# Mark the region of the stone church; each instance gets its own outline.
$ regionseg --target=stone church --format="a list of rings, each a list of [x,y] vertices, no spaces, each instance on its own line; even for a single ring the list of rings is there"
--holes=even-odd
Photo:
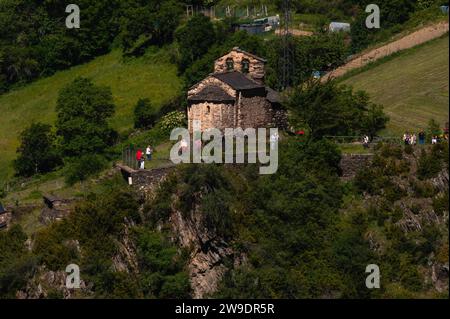
[[[189,131],[193,132],[193,120],[200,120],[202,132],[213,127],[222,130],[226,128],[251,128],[272,127],[285,128],[287,124],[286,112],[281,106],[279,93],[264,85],[266,60],[235,47],[231,52],[215,61],[214,73],[192,87],[188,90],[188,115]]]

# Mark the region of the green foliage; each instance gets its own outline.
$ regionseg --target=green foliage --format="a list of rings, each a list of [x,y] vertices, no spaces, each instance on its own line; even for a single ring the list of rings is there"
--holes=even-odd
[[[39,259],[44,264],[51,270],[58,270],[65,269],[66,265],[74,262],[80,265],[84,275],[82,279],[94,284],[93,288],[96,298],[189,298],[190,285],[185,266],[187,256],[184,251],[180,251],[171,243],[166,235],[150,229],[140,224],[139,203],[137,195],[116,182],[102,184],[98,194],[94,193],[90,194],[85,202],[79,204],[68,218],[39,232],[36,236],[33,252]],[[114,270],[112,258],[122,253],[119,249],[119,242],[126,241],[135,248],[136,258],[139,268],[139,273],[130,273]],[[131,226],[137,224],[141,226]]]
[[[380,7],[381,25],[380,29],[368,29],[366,26],[367,13],[365,13],[365,7],[372,2],[366,0],[359,3],[355,11],[357,13],[351,29],[352,43],[352,51],[355,53],[364,49],[370,45],[387,39],[396,33],[400,32],[407,24],[419,24],[431,20],[440,14],[438,1],[432,0],[426,0],[417,2],[416,0],[381,0],[376,3]]]
[[[108,120],[114,113],[115,106],[112,97],[111,90],[106,87],[99,87],[94,85],[91,80],[84,78],[77,78],[70,84],[61,90],[58,99],[56,110],[58,114],[56,125],[58,135],[61,136],[61,148],[64,157],[74,157],[87,154],[101,154],[108,146],[112,145],[115,139],[115,132],[109,127]]]
[[[157,113],[152,107],[151,103],[149,99],[139,99],[134,109],[134,127],[137,128],[149,128],[153,126],[157,118]]]
[[[433,198],[433,208],[436,213],[440,216],[443,216],[445,212],[449,213],[449,193],[447,189],[447,192],[437,197]]]
[[[170,134],[171,131],[175,128],[181,128],[186,126],[186,121],[187,121],[185,112],[175,111],[167,114],[161,118],[158,124],[158,128],[163,132]]]
[[[233,33],[222,31],[221,25],[215,27],[218,41],[210,47],[208,51],[192,63],[185,69],[180,69],[180,71],[184,71],[185,85],[188,88],[200,81],[214,71],[214,63],[216,59],[230,51],[234,47],[238,47],[244,50],[259,56],[264,57],[267,55],[266,46],[261,38],[253,35],[250,35],[244,31]]]
[[[184,167],[175,175],[162,185],[155,200],[151,204],[146,207],[150,210],[148,214],[154,224],[160,221],[167,221],[172,210],[172,203],[173,199],[172,194],[176,194],[178,198],[177,206],[183,214],[185,218],[191,218],[191,215],[197,212],[201,212],[204,222],[204,226],[213,233],[226,238],[230,238],[233,233],[231,211],[233,188],[227,177],[218,166],[210,165],[190,165]]]
[[[21,144],[17,150],[18,156],[14,163],[16,174],[22,176],[29,176],[41,173],[46,173],[51,171],[61,164],[61,157],[57,150],[56,141],[56,137],[50,125],[39,123],[34,123],[21,133]]]
[[[182,4],[178,1],[174,0],[168,0],[158,1],[152,0],[150,1],[121,1],[121,4],[115,9],[120,21],[119,32],[119,36],[126,55],[140,55],[144,53],[144,49],[152,44],[160,46],[169,43],[173,40],[175,30],[178,26],[183,12]]]
[[[440,136],[442,132],[441,127],[440,129],[440,124],[435,121],[434,119],[430,119],[428,123],[427,134],[427,139],[428,143],[432,143],[431,142],[432,137],[436,136]]]
[[[65,176],[65,180],[67,184],[72,185],[76,183],[76,182],[85,181],[87,178],[99,173],[106,168],[108,163],[104,157],[96,154],[91,155],[89,154],[87,155],[83,155],[78,158],[71,159],[65,161],[66,167],[64,168]]]
[[[347,48],[343,34],[332,34],[320,34],[309,37],[290,37],[288,44],[292,53],[293,58],[292,65],[292,76],[289,80],[289,86],[295,87],[295,86],[305,82],[311,78],[314,71],[329,71],[344,63],[347,56]],[[282,81],[283,77],[283,59],[284,53],[283,49],[285,46],[281,37],[277,37],[264,46],[268,46],[267,53],[268,65],[267,84],[271,87],[278,89],[282,89],[283,85]]]
[[[78,30],[73,30],[66,28],[64,21],[67,15],[65,9],[67,4],[63,1],[7,0],[1,2],[0,9],[0,67],[0,79],[3,78],[3,86],[10,87],[14,84],[28,82],[42,75],[49,75],[56,71],[88,60],[95,56],[106,53],[110,48],[110,44],[117,33],[117,25],[114,14],[118,7],[118,1],[111,1],[101,0],[94,3],[88,0],[81,0],[77,2],[82,12],[82,28]]]
[[[226,276],[217,297],[230,298],[314,298],[340,295],[342,274],[337,269],[331,243],[335,240],[335,222],[342,195],[337,176],[337,169],[335,161],[339,156],[336,149],[326,142],[313,142],[303,143],[296,139],[291,139],[280,146],[280,165],[277,175],[255,177],[252,172],[255,168],[249,167],[246,191],[235,194],[242,208],[235,223],[241,248],[248,254],[249,266],[231,270]]]
[[[373,136],[378,131],[383,128],[388,120],[387,116],[383,113],[382,108],[371,103],[368,96],[362,91],[354,93],[350,87],[343,86],[339,86],[333,81],[329,81],[323,84],[317,81],[311,81],[306,84],[294,90],[290,95],[287,106],[292,112],[295,117],[308,128],[311,134],[312,138],[320,138],[326,135],[349,136],[368,134]]]
[[[433,145],[431,151],[422,150],[420,156],[418,160],[418,165],[417,174],[420,179],[426,179],[436,177],[443,168],[445,164],[448,170],[448,162],[449,150],[448,143],[441,143],[439,144]]]
[[[436,193],[436,191],[433,185],[429,182],[425,181],[415,180],[412,185],[416,196],[420,198],[420,197],[425,198],[433,198]]]
[[[177,248],[168,241],[163,234],[142,228],[137,228],[134,235],[136,239],[137,251],[139,258],[140,273],[138,281],[140,284],[140,288],[146,298],[154,298],[177,299],[189,298],[190,288],[189,278],[184,269],[186,261],[186,255],[180,254]]]
[[[214,27],[209,18],[200,14],[193,17],[183,26],[176,31],[175,37],[179,46],[180,56],[179,68],[182,73],[195,61],[202,57],[216,41],[216,35]]]
[[[25,287],[27,281],[31,276],[36,267],[36,261],[27,251],[25,244],[27,237],[20,226],[14,224],[7,232],[0,232],[0,299],[7,298],[15,298],[16,291]]]

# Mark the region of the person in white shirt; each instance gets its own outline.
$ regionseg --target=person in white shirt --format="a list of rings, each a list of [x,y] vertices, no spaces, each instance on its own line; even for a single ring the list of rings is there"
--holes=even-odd
[[[148,145],[146,149],[146,154],[147,160],[151,161],[150,160],[152,159],[152,155],[153,151],[150,145]]]
[[[277,142],[278,142],[279,138],[279,137],[278,133],[275,133],[270,136],[270,140],[271,150],[274,150]]]

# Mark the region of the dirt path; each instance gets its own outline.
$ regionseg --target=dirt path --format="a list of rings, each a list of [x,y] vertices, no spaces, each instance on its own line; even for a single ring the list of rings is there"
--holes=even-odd
[[[310,31],[306,31],[297,29],[291,29],[290,31],[293,36],[312,36],[314,33]],[[283,30],[279,29],[278,28],[275,32],[276,35],[283,35]]]
[[[421,29],[392,42],[378,48],[373,49],[368,52],[363,53],[357,56],[347,63],[322,77],[322,81],[325,81],[332,77],[333,78],[339,77],[354,69],[360,68],[379,59],[400,51],[414,47],[439,37],[449,32],[449,24],[447,20]]]

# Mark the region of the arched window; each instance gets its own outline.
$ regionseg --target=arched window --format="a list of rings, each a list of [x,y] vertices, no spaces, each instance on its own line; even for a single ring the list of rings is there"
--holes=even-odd
[[[228,71],[230,71],[234,70],[234,60],[232,58],[228,58],[226,61],[226,66]]]
[[[242,72],[245,73],[249,73],[250,69],[250,61],[248,59],[244,59],[243,61],[242,59]]]

